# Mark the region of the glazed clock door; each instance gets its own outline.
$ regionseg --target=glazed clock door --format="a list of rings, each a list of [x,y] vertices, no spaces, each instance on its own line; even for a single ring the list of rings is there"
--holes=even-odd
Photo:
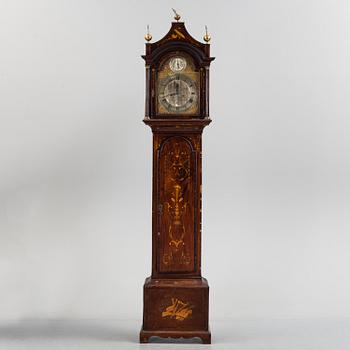
[[[158,155],[159,169],[159,203],[161,210],[159,211],[158,230],[160,234],[158,244],[158,268],[160,273],[183,272],[193,272],[195,268],[196,225],[195,216],[196,163],[196,155],[189,140],[184,137],[178,136],[173,136],[166,139],[163,142]]]

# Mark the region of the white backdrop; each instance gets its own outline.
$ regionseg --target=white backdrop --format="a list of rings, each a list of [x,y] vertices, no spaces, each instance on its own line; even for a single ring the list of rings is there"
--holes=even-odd
[[[0,8],[0,319],[50,318],[142,318],[142,284],[151,269],[151,132],[142,122],[144,107],[144,63],[140,56],[144,51],[144,33],[148,22],[155,41],[167,33],[172,19],[171,6],[182,14],[190,34],[201,40],[207,23],[212,39],[212,54],[217,57],[211,68],[211,115],[213,122],[203,133],[203,273],[211,285],[210,304],[211,318],[324,317],[350,316],[349,244],[350,239],[350,3],[346,0],[287,0],[185,1],[1,0]]]

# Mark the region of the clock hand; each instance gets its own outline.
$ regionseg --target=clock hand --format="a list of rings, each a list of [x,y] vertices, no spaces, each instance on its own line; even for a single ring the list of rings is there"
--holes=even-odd
[[[177,77],[176,81],[177,79],[176,89],[176,93],[179,94],[179,90],[180,84],[179,85],[180,78],[178,73]]]
[[[170,96],[173,96],[178,94],[176,93],[170,93],[166,95],[163,95],[163,98]]]

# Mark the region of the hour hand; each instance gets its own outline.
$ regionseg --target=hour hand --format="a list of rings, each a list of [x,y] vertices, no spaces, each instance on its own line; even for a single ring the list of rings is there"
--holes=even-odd
[[[177,95],[177,93],[170,93],[165,95],[162,96],[164,99],[165,97]]]

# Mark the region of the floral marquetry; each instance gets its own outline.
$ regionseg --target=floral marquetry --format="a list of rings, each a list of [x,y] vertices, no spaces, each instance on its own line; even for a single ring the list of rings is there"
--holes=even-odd
[[[191,175],[195,170],[194,164],[195,158],[189,141],[182,137],[177,136],[168,138],[164,143],[159,155],[160,173],[160,204],[164,209],[160,212],[159,225],[160,234],[159,264],[159,272],[176,271],[194,271],[195,240],[194,200],[193,191],[196,179]]]

